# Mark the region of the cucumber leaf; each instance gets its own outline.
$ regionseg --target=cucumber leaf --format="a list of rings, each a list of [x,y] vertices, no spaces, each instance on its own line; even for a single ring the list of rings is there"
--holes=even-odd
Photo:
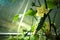
[[[25,15],[34,16],[36,13],[37,12],[31,9],[29,9],[26,13]]]
[[[19,16],[20,15],[16,14],[13,19],[14,23],[15,22],[18,20]]]

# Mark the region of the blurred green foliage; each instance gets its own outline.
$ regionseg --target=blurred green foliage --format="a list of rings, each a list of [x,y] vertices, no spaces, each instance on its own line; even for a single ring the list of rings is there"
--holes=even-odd
[[[36,10],[35,12],[32,8],[28,10],[25,15],[34,16],[35,16],[36,12]]]
[[[56,7],[56,0],[47,0],[47,4],[48,8],[52,9],[52,8]]]
[[[40,30],[38,31],[38,33],[36,33],[36,35],[30,33],[33,33],[36,30],[36,26],[34,25],[31,26],[31,30],[27,30],[27,31],[24,29],[22,28],[22,34],[18,36],[11,36],[11,37],[10,36],[8,40],[46,40],[48,38],[46,37],[47,34],[49,36],[49,33],[50,33],[50,24],[49,23],[44,23],[45,22],[45,18],[43,18],[43,20],[42,19],[40,25],[37,23],[40,26],[38,27]],[[49,9],[53,9],[54,7],[56,7],[56,3],[55,3],[55,0],[47,0],[47,5]],[[31,7],[29,10],[27,10],[26,14],[24,16],[30,15],[29,16],[33,16],[34,18],[36,18],[36,13],[37,11],[33,10]],[[14,21],[17,21],[19,17],[19,14],[16,14],[13,19]],[[33,6],[35,6],[35,3],[33,3]],[[40,27],[42,25],[42,28],[40,29]],[[12,2],[14,2],[14,0]],[[42,22],[44,22],[42,23]],[[29,32],[31,32],[29,33]],[[27,34],[25,35],[25,34]],[[47,14],[46,15],[47,15]],[[45,16],[45,15],[44,16]],[[38,30],[38,29],[37,29]],[[28,35],[29,34],[29,35]],[[52,35],[51,36],[52,36]]]
[[[14,23],[15,22],[18,20],[19,16],[20,15],[16,14],[13,19]]]

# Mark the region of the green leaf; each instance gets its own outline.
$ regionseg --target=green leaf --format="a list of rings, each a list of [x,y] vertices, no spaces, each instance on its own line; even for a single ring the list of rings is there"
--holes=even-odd
[[[29,38],[29,36],[27,36],[23,38],[25,39],[23,40],[28,40]]]
[[[25,15],[34,16],[36,13],[37,12],[31,9],[29,9],[26,13]]]
[[[39,35],[37,33],[34,37],[36,38],[33,40],[39,40]]]
[[[30,40],[34,40],[35,39],[33,34],[32,36],[31,34],[30,39]]]
[[[55,0],[47,0],[47,4],[48,8],[52,9],[53,8],[57,5],[56,4]]]
[[[32,33],[35,29],[35,26],[33,25],[31,28]]]
[[[47,0],[45,1],[51,2],[55,2],[55,0]]]
[[[19,16],[20,15],[16,14],[13,19],[15,21],[17,21],[19,17]]]

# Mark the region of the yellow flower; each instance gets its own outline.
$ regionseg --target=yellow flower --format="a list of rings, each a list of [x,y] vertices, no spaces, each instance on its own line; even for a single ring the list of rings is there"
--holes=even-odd
[[[47,10],[43,4],[41,7],[36,7],[37,11],[36,16],[38,16],[43,17],[45,12],[46,15],[48,12],[48,8]]]

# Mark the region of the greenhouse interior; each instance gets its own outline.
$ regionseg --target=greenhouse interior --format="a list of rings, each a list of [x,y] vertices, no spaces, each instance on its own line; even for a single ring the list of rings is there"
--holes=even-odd
[[[60,0],[0,0],[0,40],[60,40],[60,16],[59,18],[60,12]]]

